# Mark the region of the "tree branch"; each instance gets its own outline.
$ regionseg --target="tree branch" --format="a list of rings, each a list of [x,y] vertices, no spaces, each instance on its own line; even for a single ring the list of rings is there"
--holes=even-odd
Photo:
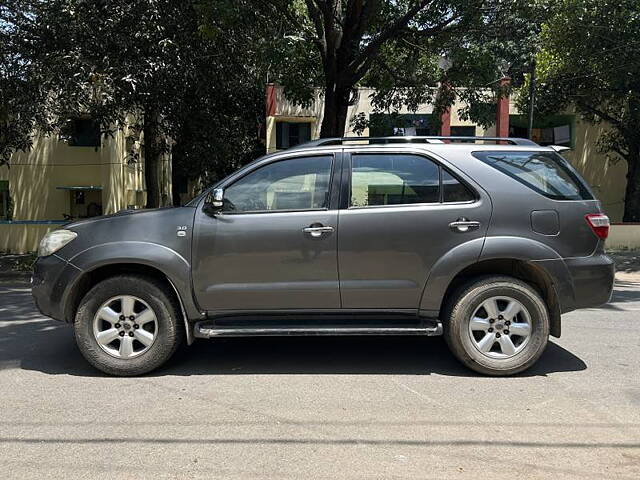
[[[622,121],[591,105],[590,105],[583,101],[577,101],[578,106],[582,108],[592,114],[595,115],[617,127],[619,130],[624,131],[624,125]]]
[[[434,0],[420,0],[403,15],[399,17],[373,39],[356,57],[349,65],[349,70],[355,73],[361,70],[360,66],[367,61],[368,58],[377,54],[384,43],[400,31],[405,28],[408,23],[424,8]],[[370,61],[366,63],[370,64]]]
[[[327,45],[324,27],[322,21],[322,14],[320,10],[313,0],[305,0],[305,1],[309,15],[314,25],[317,37],[315,42],[318,46],[323,59],[326,57],[327,49]]]

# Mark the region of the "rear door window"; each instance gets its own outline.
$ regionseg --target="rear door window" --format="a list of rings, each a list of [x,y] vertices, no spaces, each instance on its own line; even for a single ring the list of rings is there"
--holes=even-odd
[[[555,200],[590,200],[594,198],[586,184],[567,162],[561,156],[554,152],[498,151],[479,151],[473,152],[473,156],[503,173],[504,173],[539,193]]]
[[[404,154],[392,154],[388,155],[374,154],[357,154],[352,157],[352,177],[351,206],[357,207],[429,203],[438,203],[440,199],[440,189],[439,166],[433,162],[421,156]]]

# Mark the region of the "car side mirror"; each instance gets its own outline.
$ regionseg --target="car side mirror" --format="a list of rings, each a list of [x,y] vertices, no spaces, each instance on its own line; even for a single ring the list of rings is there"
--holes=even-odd
[[[208,193],[203,207],[203,211],[208,215],[214,216],[222,211],[224,203],[224,190],[221,188],[217,188],[212,191]]]

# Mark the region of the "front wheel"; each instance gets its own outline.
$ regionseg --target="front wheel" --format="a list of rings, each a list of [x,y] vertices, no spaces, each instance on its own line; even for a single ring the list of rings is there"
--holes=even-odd
[[[179,310],[163,284],[151,278],[135,275],[119,275],[105,280],[97,284],[83,298],[77,312],[74,324],[76,341],[82,354],[93,366],[108,374],[122,376],[130,376],[143,374],[155,369],[168,360],[180,344],[184,336],[184,327],[178,315]]]
[[[485,374],[498,376],[511,375],[525,370],[535,363],[546,347],[549,333],[549,316],[547,307],[537,291],[532,286],[515,278],[503,276],[482,277],[468,283],[457,291],[450,300],[445,316],[445,338],[451,350],[460,361],[475,371]]]

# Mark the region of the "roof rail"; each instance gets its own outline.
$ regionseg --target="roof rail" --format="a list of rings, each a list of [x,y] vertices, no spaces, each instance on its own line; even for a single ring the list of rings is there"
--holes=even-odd
[[[300,144],[290,148],[290,150],[320,146],[338,145],[342,145],[348,142],[358,142],[365,141],[370,144],[375,143],[425,143],[438,144],[448,142],[469,142],[488,141],[497,143],[506,142],[513,145],[532,146],[540,146],[531,140],[522,138],[502,137],[462,136],[386,136],[384,137],[337,137],[323,138]]]

